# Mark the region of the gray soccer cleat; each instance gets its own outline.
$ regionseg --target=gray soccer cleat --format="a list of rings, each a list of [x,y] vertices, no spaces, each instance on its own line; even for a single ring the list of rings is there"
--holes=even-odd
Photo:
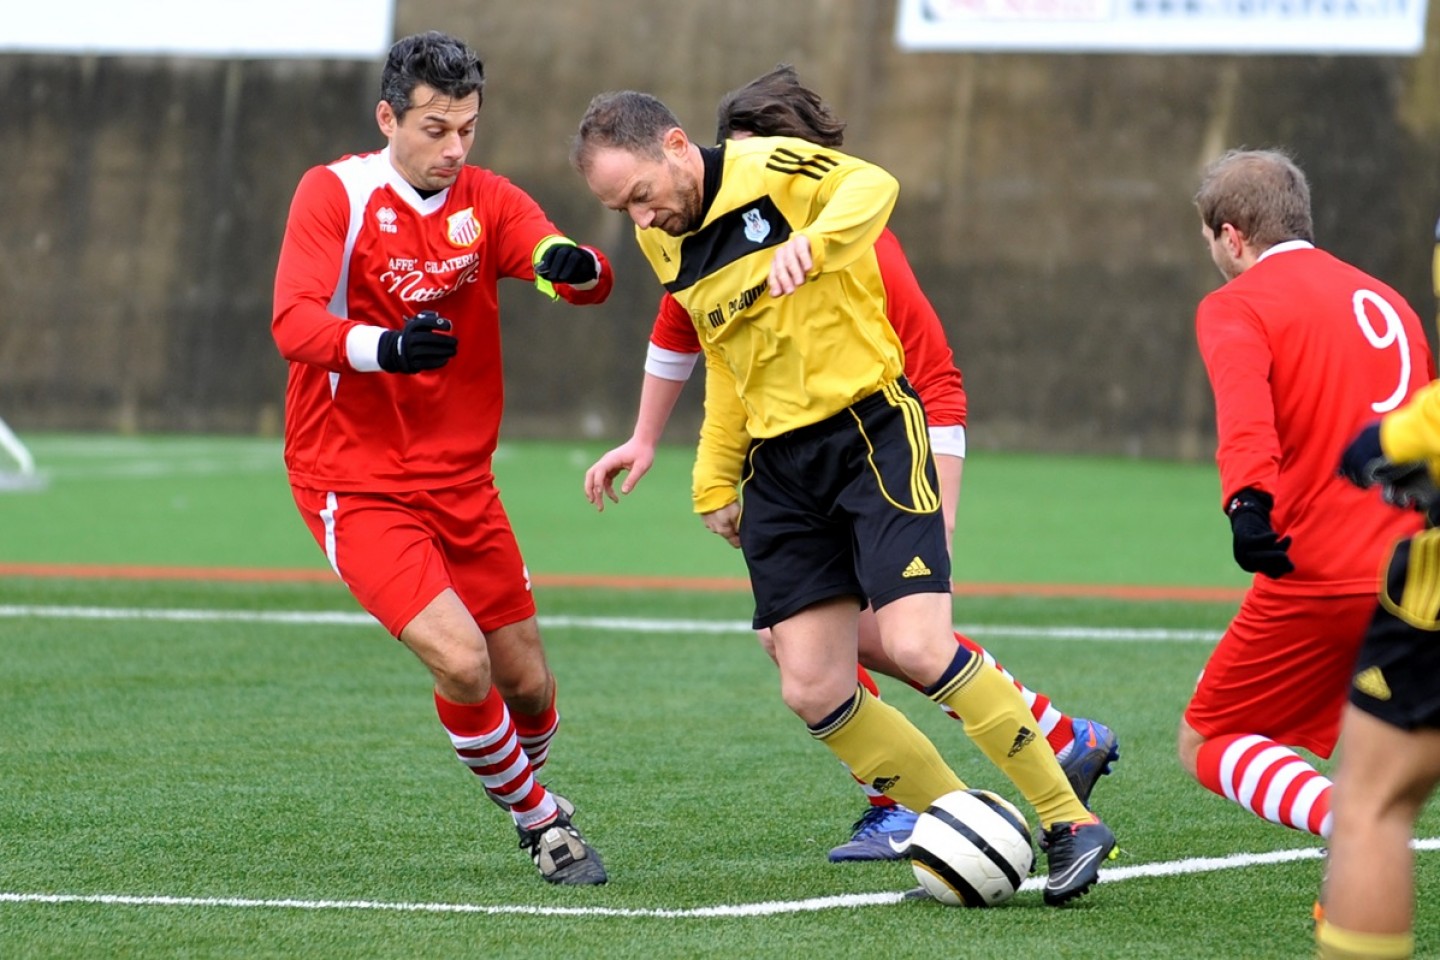
[[[562,797],[553,795],[558,808],[556,819],[535,829],[527,829],[517,826],[520,848],[528,853],[544,880],[551,883],[570,885],[599,885],[608,882],[608,875],[598,853],[586,841],[570,821],[574,811],[573,805]]]

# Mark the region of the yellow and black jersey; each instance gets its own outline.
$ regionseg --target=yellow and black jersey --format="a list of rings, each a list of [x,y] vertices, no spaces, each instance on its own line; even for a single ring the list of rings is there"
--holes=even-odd
[[[1440,380],[1436,380],[1415,391],[1404,405],[1389,413],[1382,419],[1380,435],[1382,450],[1387,458],[1398,464],[1425,460],[1429,465],[1432,477],[1440,479]]]
[[[707,426],[730,433],[741,423],[748,437],[767,438],[823,420],[902,375],[903,350],[885,315],[885,294],[873,248],[898,195],[898,182],[884,170],[857,158],[798,139],[780,137],[725,142],[717,185],[707,176],[707,207],[699,228],[679,238],[654,230],[637,230],[638,243],[667,291],[688,311],[710,360],[706,370],[723,383],[707,391]],[[772,298],[767,289],[773,249],[798,233],[808,236],[814,266],[809,281],[791,295]],[[738,473],[738,463],[709,462],[718,457],[703,445],[696,466],[696,510],[707,512],[700,493],[707,480]],[[722,450],[744,449],[744,436],[720,443]],[[733,492],[709,510],[734,499]]]

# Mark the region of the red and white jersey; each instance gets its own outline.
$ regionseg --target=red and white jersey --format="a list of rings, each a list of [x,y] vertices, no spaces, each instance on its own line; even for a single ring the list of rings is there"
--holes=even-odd
[[[886,314],[903,347],[905,373],[923,402],[929,426],[965,426],[967,402],[960,370],[956,366],[941,320],[921,289],[897,239],[887,227],[874,245],[886,297]],[[698,355],[701,349],[696,329],[687,311],[669,293],[663,295],[650,339],[652,347],[675,354]],[[686,379],[694,365],[690,356],[682,363],[664,364],[663,356],[653,349],[646,371],[666,379]]]
[[[1384,505],[1375,490],[1362,491],[1337,475],[1343,448],[1361,427],[1397,407],[1435,375],[1426,336],[1413,309],[1389,286],[1309,244],[1293,240],[1271,248],[1254,266],[1201,300],[1196,319],[1198,342],[1215,396],[1222,503],[1243,488],[1256,488],[1273,496],[1272,524],[1280,534],[1294,537],[1288,552],[1296,571],[1276,581],[1256,576],[1257,589],[1306,595],[1374,592],[1385,553],[1396,539],[1420,529],[1421,517]]]
[[[292,201],[276,276],[272,332],[281,353],[290,363],[286,402],[285,458],[293,485],[325,490],[377,492],[426,489],[463,483],[488,473],[502,415],[503,389],[497,282],[502,276],[533,282],[532,256],[541,240],[561,234],[531,197],[506,179],[480,167],[466,165],[451,187],[424,198],[392,167],[388,149],[312,168],[303,177]],[[374,372],[374,345],[380,330],[356,331],[362,325],[395,330],[420,310],[433,310],[452,322],[458,354],[440,369],[409,375]],[[557,283],[556,292],[570,303],[603,302],[614,284],[610,266],[600,251],[587,247],[600,262],[600,280],[585,290]]]

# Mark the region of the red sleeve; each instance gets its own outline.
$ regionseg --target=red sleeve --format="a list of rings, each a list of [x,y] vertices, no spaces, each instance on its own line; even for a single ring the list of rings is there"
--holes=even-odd
[[[548,218],[533,198],[505,178],[493,174],[493,201],[496,207],[497,226],[493,235],[505,239],[499,254],[500,275],[534,283],[533,257],[535,249],[541,241],[550,236],[566,236]],[[595,256],[600,266],[599,277],[594,286],[582,289],[568,284],[557,283],[554,288],[561,298],[572,304],[589,305],[605,302],[613,288],[614,276],[609,260],[597,247],[581,246]]]
[[[936,426],[966,425],[967,401],[961,373],[956,364],[940,318],[923,292],[897,239],[887,227],[876,242],[875,247],[879,269],[885,287],[887,315],[905,351],[905,373],[924,404],[928,424]]]
[[[349,370],[345,349],[345,337],[355,323],[330,313],[328,307],[340,280],[349,215],[348,199],[339,178],[325,167],[314,167],[304,175],[294,195],[287,220],[276,274],[271,331],[281,354],[289,361],[308,363],[334,371]]]
[[[667,291],[662,295],[650,338],[651,342],[658,347],[680,353],[698,353],[701,349],[698,335],[685,308]]]
[[[1214,395],[1218,439],[1217,458],[1221,482],[1222,510],[1233,494],[1248,486],[1276,496],[1281,456],[1270,379],[1272,356],[1268,335],[1257,317],[1238,299],[1225,297],[1222,290],[1203,299],[1197,311],[1197,339]]]

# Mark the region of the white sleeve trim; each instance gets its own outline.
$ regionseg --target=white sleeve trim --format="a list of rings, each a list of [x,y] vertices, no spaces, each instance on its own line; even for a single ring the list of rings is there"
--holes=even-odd
[[[379,343],[385,329],[378,326],[360,324],[352,327],[346,338],[346,353],[349,364],[356,372],[379,372],[381,369],[378,358]]]
[[[699,352],[691,353],[675,351],[660,347],[651,341],[648,346],[644,372],[662,379],[683,382],[689,379],[700,356]]]
[[[946,455],[964,458],[966,454],[966,433],[964,425],[955,425],[937,426],[931,425],[928,429],[932,453],[938,455]]]

